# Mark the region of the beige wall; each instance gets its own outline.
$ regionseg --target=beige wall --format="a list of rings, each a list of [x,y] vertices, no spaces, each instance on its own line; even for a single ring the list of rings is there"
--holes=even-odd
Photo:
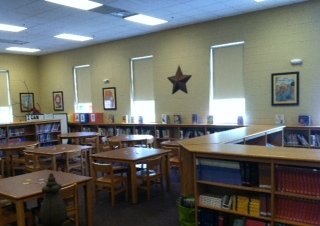
[[[92,77],[93,103],[94,112],[103,112],[107,114],[115,114],[115,121],[120,122],[121,115],[130,114],[130,70],[129,66],[130,58],[148,55],[154,55],[155,92],[157,121],[160,122],[161,113],[171,114],[182,114],[184,123],[191,123],[191,113],[197,113],[204,117],[208,114],[209,72],[209,49],[212,45],[245,40],[244,53],[244,65],[246,106],[247,112],[246,123],[273,124],[275,120],[275,114],[284,114],[286,123],[291,124],[297,123],[298,114],[308,114],[312,116],[314,124],[320,125],[319,103],[317,99],[320,95],[320,81],[319,77],[320,47],[319,43],[320,31],[320,1],[312,1],[306,3],[248,14],[214,21],[124,40],[117,41],[80,49],[58,53],[40,57],[38,62],[39,70],[40,100],[42,112],[52,112],[52,91],[60,90],[64,91],[65,105],[65,112],[73,112],[73,93],[72,66],[89,63],[92,67],[91,73]],[[290,71],[300,71],[300,105],[288,107],[271,107],[271,73],[287,72]],[[102,88],[107,86],[101,81],[106,78],[110,79],[110,86],[117,88],[117,111],[103,111],[102,98]],[[172,85],[167,77],[174,75],[179,64],[184,74],[193,75],[187,84],[188,94],[179,91],[172,95]],[[303,66],[293,66],[288,62],[293,58],[303,58]],[[37,87],[38,81],[34,81],[33,87]],[[36,76],[31,73],[27,73],[33,78]]]
[[[7,54],[0,54],[0,69],[9,71],[11,98],[13,106],[13,112],[15,120],[25,120],[25,113],[20,112],[20,97],[19,93],[27,93],[28,91],[34,94],[35,107],[39,108],[38,107],[37,103],[40,103],[40,97],[39,99],[40,93],[39,81],[38,64],[38,57],[34,57],[21,55]]]

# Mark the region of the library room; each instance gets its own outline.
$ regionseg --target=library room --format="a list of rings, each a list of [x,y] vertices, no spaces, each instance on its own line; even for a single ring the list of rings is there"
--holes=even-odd
[[[320,93],[320,49],[318,44],[320,35],[320,0],[237,0],[175,1],[43,0],[6,1],[0,0],[3,4],[0,9],[0,225],[7,226],[96,226],[100,225],[117,226],[265,226],[320,225],[320,104],[318,100]]]

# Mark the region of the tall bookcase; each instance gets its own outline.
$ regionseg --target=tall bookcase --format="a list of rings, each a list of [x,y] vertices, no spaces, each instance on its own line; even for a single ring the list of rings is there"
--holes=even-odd
[[[30,121],[13,123],[5,124],[0,124],[0,143],[6,143],[12,140],[35,140],[39,142],[40,146],[49,146],[59,143],[58,136],[61,132],[61,124],[60,120],[45,120],[43,121]]]

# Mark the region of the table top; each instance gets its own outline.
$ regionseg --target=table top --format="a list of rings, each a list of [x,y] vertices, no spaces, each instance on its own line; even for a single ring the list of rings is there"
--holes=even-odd
[[[62,139],[69,138],[81,138],[90,137],[94,137],[98,135],[100,135],[96,132],[72,132],[68,133],[60,134],[60,138],[64,138]]]
[[[114,141],[128,142],[129,141],[135,141],[152,140],[154,137],[151,135],[135,134],[133,135],[121,135],[109,137],[108,139]]]
[[[62,187],[76,183],[84,183],[89,181],[93,178],[89,177],[58,171],[45,170],[41,170],[43,171],[38,171],[17,176],[0,179],[0,195],[12,200],[24,199],[42,194],[42,188],[45,186],[50,173],[53,174],[58,184],[60,184]]]
[[[39,142],[37,141],[22,141],[18,142],[15,142],[3,144],[0,144],[0,150],[11,150],[22,149],[29,146],[33,146],[39,144]]]
[[[50,155],[55,155],[62,154],[67,152],[71,152],[81,150],[85,150],[93,148],[90,146],[77,145],[67,144],[60,144],[56,145],[43,147],[39,147],[31,150],[27,150],[27,152],[39,154]]]
[[[170,150],[162,149],[147,148],[139,147],[128,147],[124,148],[118,149],[115,150],[102,152],[91,155],[93,157],[111,160],[133,161],[137,161],[146,159],[151,157],[156,156],[162,155],[171,152]]]
[[[172,147],[179,147],[180,145],[178,141],[176,140],[167,140],[169,141],[165,141],[161,142],[161,146]]]

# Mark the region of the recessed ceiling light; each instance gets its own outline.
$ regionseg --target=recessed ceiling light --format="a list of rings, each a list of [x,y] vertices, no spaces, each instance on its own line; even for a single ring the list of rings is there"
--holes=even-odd
[[[20,52],[27,52],[31,53],[40,51],[40,49],[32,48],[16,47],[10,47],[6,48],[6,50]]]
[[[161,24],[165,23],[169,22],[168,21],[160,19],[154,17],[148,16],[141,14],[136,14],[131,16],[125,17],[124,18],[124,19],[135,22],[143,24],[150,25],[152,26]]]
[[[15,32],[19,32],[24,30],[28,28],[24,27],[16,26],[5,24],[0,24],[0,30],[5,31]]]
[[[89,10],[102,6],[103,4],[87,0],[45,0],[45,1],[54,3],[62,5],[79,9],[85,10]]]
[[[93,39],[92,37],[89,37],[77,35],[62,33],[64,34],[60,34],[55,36],[54,37],[62,39],[77,41],[87,41]]]

